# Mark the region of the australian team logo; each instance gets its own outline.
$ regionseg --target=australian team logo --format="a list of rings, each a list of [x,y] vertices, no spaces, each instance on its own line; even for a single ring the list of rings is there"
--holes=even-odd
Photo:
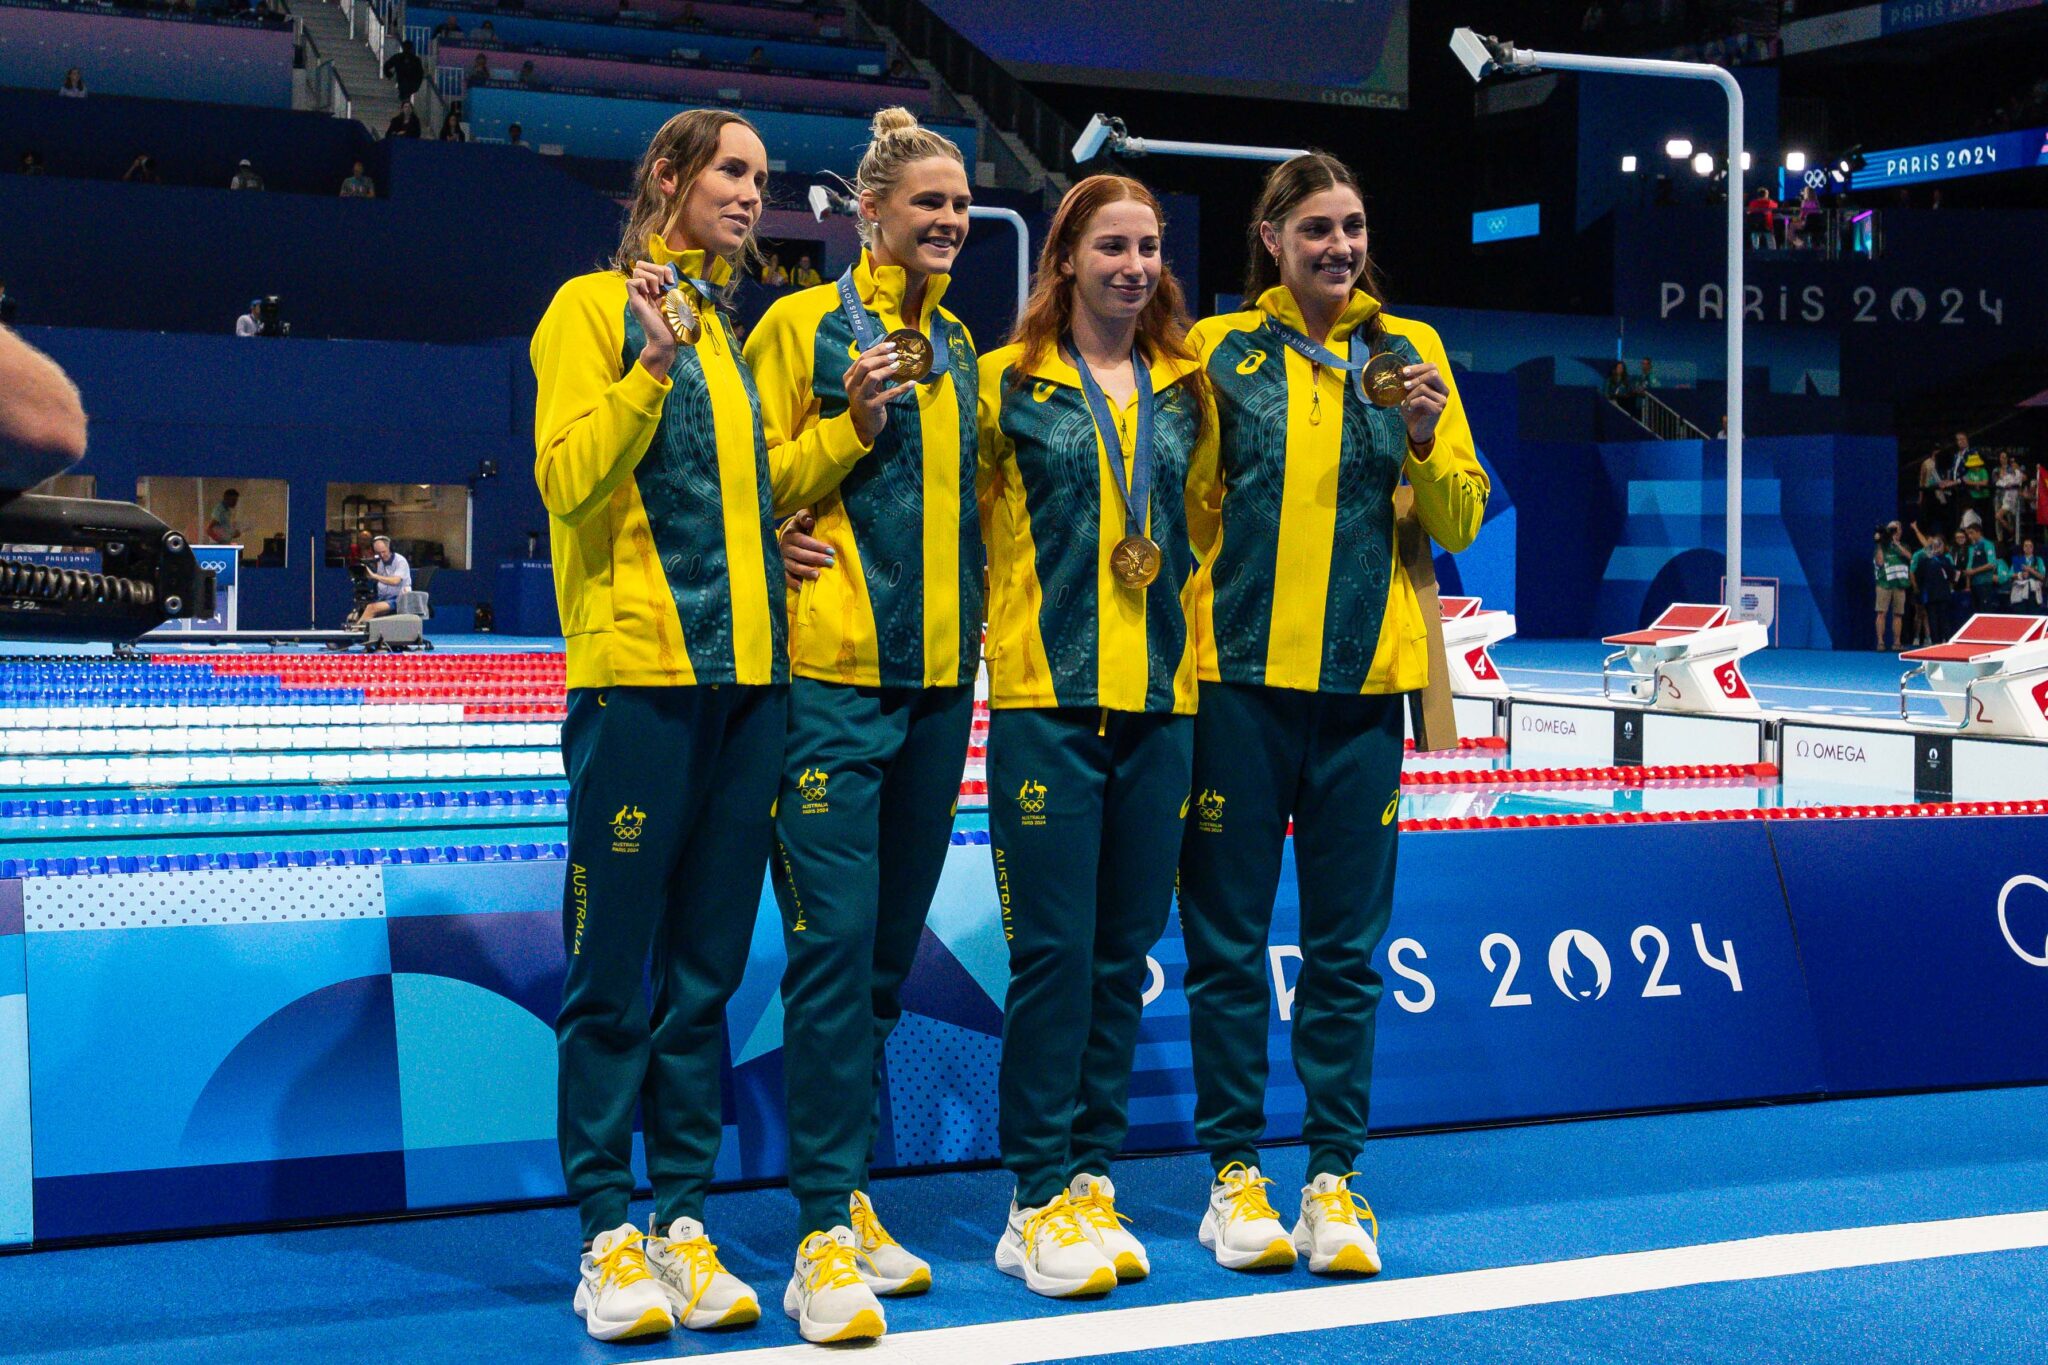
[[[1019,788],[1017,798],[1022,818],[1021,823],[1026,826],[1043,826],[1046,822],[1045,813],[1048,791],[1044,783],[1027,779]]]
[[[802,802],[800,810],[803,815],[829,813],[828,794],[829,774],[823,770],[808,767],[797,777],[798,792]]]
[[[1221,833],[1226,798],[1212,788],[1205,788],[1195,799],[1195,811],[1198,830],[1205,833]]]
[[[611,821],[614,837],[613,852],[618,853],[634,853],[639,851],[639,845],[646,817],[643,811],[629,803],[621,808]]]

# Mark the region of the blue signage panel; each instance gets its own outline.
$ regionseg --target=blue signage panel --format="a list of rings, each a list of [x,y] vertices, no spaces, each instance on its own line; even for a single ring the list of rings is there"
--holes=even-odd
[[[1807,976],[1827,1086],[1833,1092],[2048,1081],[2048,907],[2048,857],[2030,821],[2009,818],[1770,822]]]
[[[2037,7],[2044,0],[1886,0],[1882,7],[1882,32],[1887,34],[1975,19]]]
[[[1478,244],[1535,236],[1540,233],[1540,204],[1531,203],[1521,205],[1475,212],[1473,216],[1472,241]]]
[[[1992,134],[1864,154],[1867,165],[1850,176],[1850,188],[1859,191],[2027,169],[2048,164],[2048,127]]]

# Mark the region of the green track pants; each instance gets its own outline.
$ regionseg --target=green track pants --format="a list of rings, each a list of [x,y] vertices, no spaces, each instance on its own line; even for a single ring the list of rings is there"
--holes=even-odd
[[[659,1226],[681,1216],[701,1217],[721,1135],[720,1077],[724,1009],[744,969],[772,838],[771,816],[785,732],[785,686],[726,686],[578,688],[570,693],[562,740],[570,789],[563,933],[569,961],[558,1020],[558,1135],[568,1192],[577,1199],[584,1240],[625,1222],[634,1180],[630,1164],[634,1106],[638,1101]]]
[[[1194,721],[1187,716],[1112,712],[1090,709],[999,709],[991,715],[988,768],[992,857],[1012,970],[1005,1006],[999,1087],[999,1136],[1003,1163],[1016,1179],[1016,1198],[1022,1208],[1045,1204],[1079,1173],[1106,1173],[1126,1134],[1129,1081],[1147,977],[1146,955],[1164,930],[1170,911],[1190,774]]]
[[[1291,1039],[1294,1066],[1307,1094],[1302,1135],[1310,1150],[1307,1178],[1351,1172],[1366,1137],[1376,1010],[1383,985],[1371,959],[1389,921],[1395,873],[1399,775],[1403,756],[1402,697],[1330,695],[1259,686],[1204,683],[1196,724],[1193,793],[1180,867],[1180,906],[1187,957],[1186,989],[1196,1090],[1196,1134],[1218,1171],[1231,1161],[1258,1162],[1254,1145],[1263,1132],[1271,1008],[1268,943],[1288,821],[1292,817],[1299,902],[1301,963],[1292,1002]]]
[[[788,962],[782,985],[790,1183],[799,1205],[798,1237],[848,1222],[849,1195],[865,1187],[877,1137],[885,1041],[901,1015],[900,990],[912,964],[948,851],[972,721],[973,688],[877,689],[798,679],[791,684],[788,737],[775,823],[777,846],[772,878],[783,919]]]

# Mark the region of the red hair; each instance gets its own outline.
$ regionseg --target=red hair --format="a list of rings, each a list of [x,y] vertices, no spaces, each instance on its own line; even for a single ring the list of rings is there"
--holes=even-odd
[[[1152,210],[1163,233],[1165,218],[1157,199],[1145,185],[1129,177],[1101,174],[1087,177],[1070,188],[1055,211],[1039,254],[1035,284],[1009,340],[1023,348],[1012,384],[1021,387],[1024,375],[1052,352],[1070,332],[1075,309],[1075,279],[1059,267],[1071,264],[1082,235],[1098,212],[1113,204],[1134,200]],[[1187,323],[1183,292],[1169,265],[1162,260],[1158,285],[1137,320],[1138,337],[1150,360],[1168,356],[1189,361],[1197,359],[1187,342]],[[1194,402],[1199,423],[1204,379],[1198,367],[1178,382]]]

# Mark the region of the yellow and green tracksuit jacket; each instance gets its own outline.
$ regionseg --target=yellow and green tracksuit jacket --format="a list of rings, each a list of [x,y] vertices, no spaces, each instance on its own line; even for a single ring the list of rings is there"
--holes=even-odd
[[[1190,335],[1212,386],[1218,417],[1220,483],[1203,489],[1190,482],[1190,531],[1199,566],[1191,589],[1200,679],[1334,693],[1396,693],[1420,689],[1429,679],[1425,629],[1415,592],[1395,555],[1393,495],[1404,476],[1413,487],[1420,523],[1438,545],[1455,552],[1469,546],[1479,530],[1490,485],[1481,468],[1441,342],[1430,326],[1381,313],[1377,300],[1355,290],[1324,345],[1348,361],[1353,346],[1366,347],[1374,318],[1385,331],[1379,347],[1397,351],[1407,363],[1435,362],[1452,390],[1426,459],[1414,458],[1399,411],[1374,407],[1352,390],[1349,374],[1313,363],[1281,342],[1267,325],[1269,318],[1302,331],[1305,324],[1290,292],[1275,286],[1249,310],[1204,319]]]
[[[918,318],[904,318],[905,271],[895,266],[877,267],[864,250],[854,272],[858,295],[882,332],[913,326],[947,351],[948,373],[890,404],[888,422],[870,450],[861,443],[848,409],[843,377],[858,349],[834,282],[787,295],[773,303],[749,337],[744,351],[758,382],[777,516],[808,506],[817,514],[816,536],[836,549],[836,570],[789,592],[791,670],[799,677],[852,685],[916,688],[972,684],[979,664],[983,555],[975,505],[977,362],[971,336],[957,318],[939,306],[949,277],[929,278]]]
[[[1216,487],[1217,423],[1179,383],[1197,364],[1168,357],[1155,358],[1146,377],[1156,397],[1148,534],[1163,549],[1161,574],[1143,591],[1122,587],[1110,570],[1110,551],[1127,532],[1122,498],[1075,369],[1056,349],[1023,370],[1023,347],[1012,345],[981,358],[979,483],[989,561],[989,625],[987,643],[992,708],[1098,707],[1117,711],[1193,713],[1196,708],[1196,658],[1188,626],[1194,568],[1188,540],[1189,490]],[[1137,411],[1135,393],[1116,415],[1126,482],[1130,479]]]
[[[547,510],[570,688],[786,682],[780,562],[770,516],[768,458],[754,385],[729,325],[712,307],[701,308],[698,340],[679,345],[668,378],[657,379],[636,361],[646,337],[627,304],[626,277],[612,270],[573,277],[558,290],[529,348],[536,379],[536,479]],[[728,263],[699,251],[677,254],[656,236],[649,241],[649,257],[716,286],[730,278]]]

